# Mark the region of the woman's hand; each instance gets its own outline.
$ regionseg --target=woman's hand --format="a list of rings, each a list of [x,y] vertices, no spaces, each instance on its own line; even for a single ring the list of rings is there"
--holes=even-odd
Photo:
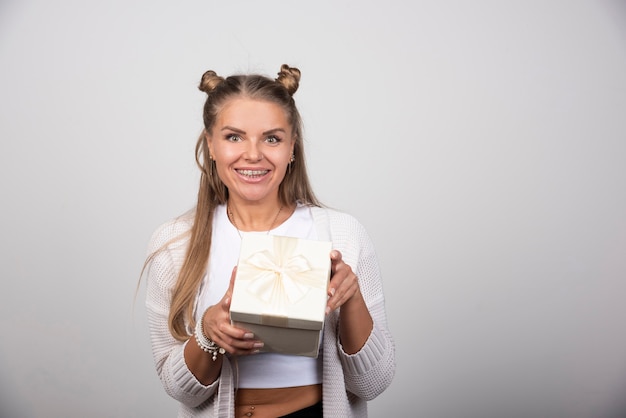
[[[329,299],[327,304],[326,313],[350,303],[360,299],[362,301],[357,277],[350,266],[345,263],[342,258],[342,254],[337,250],[333,250],[330,255],[331,257],[331,278],[328,290]]]
[[[231,325],[229,312],[231,299],[235,280],[236,268],[232,272],[228,290],[218,304],[209,307],[204,313],[201,319],[204,335],[227,352],[236,355],[247,355],[257,353],[264,343],[254,339],[254,335],[248,331]],[[207,385],[211,384],[217,380],[221,372],[223,356],[218,356],[214,361],[211,353],[206,353],[194,342],[189,341],[184,350],[185,361],[191,372],[202,384]]]
[[[350,266],[343,261],[341,253],[335,249],[331,253],[331,278],[328,290],[329,297],[326,310],[327,314],[340,307],[339,326],[339,335],[343,351],[348,354],[355,354],[361,349],[367,340],[373,328],[373,322],[371,316],[361,293],[357,277]]]
[[[247,355],[257,353],[264,344],[260,341],[254,339],[254,335],[247,330],[236,327],[231,324],[229,311],[232,296],[236,273],[236,266],[232,272],[229,287],[219,303],[208,308],[203,315],[203,327],[205,335],[219,346],[225,349],[229,353],[235,355]]]

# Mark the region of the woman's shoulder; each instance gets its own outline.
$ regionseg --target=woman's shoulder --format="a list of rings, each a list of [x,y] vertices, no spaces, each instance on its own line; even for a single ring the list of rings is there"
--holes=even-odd
[[[353,215],[349,213],[339,209],[329,207],[321,206],[311,206],[311,210],[315,216],[325,216],[329,218],[329,220],[336,221],[346,221],[360,223],[358,219]]]
[[[193,212],[186,212],[185,214],[169,220],[161,224],[156,228],[151,237],[149,243],[149,252],[154,252],[167,246],[167,247],[174,248],[184,244],[188,240],[186,240],[193,225]]]
[[[327,207],[312,207],[311,210],[314,218],[318,221],[323,220],[321,221],[327,222],[332,229],[345,229],[349,231],[359,230],[360,231],[365,229],[362,223],[353,215],[347,212],[338,209]]]

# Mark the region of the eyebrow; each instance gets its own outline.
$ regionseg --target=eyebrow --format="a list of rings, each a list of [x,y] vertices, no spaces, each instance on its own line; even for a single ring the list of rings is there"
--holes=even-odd
[[[220,131],[229,130],[236,132],[237,133],[243,134],[247,133],[243,130],[229,126],[224,126]],[[263,135],[267,135],[272,134],[278,132],[286,133],[286,131],[282,128],[274,128],[269,130],[262,133]]]

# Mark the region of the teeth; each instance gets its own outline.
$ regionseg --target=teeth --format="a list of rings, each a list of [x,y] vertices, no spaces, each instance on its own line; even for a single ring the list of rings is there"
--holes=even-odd
[[[269,171],[267,170],[238,170],[239,173],[246,176],[258,176],[266,174]]]

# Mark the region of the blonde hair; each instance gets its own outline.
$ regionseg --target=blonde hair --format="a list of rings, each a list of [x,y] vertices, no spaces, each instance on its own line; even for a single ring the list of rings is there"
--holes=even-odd
[[[212,71],[205,72],[201,78],[199,89],[207,94],[203,112],[204,132],[198,138],[195,151],[197,164],[201,171],[198,196],[193,223],[188,236],[190,237],[185,258],[173,290],[168,322],[170,331],[174,338],[181,341],[187,340],[189,335],[187,330],[195,325],[193,313],[198,290],[207,269],[211,243],[213,218],[216,206],[228,202],[228,189],[218,176],[214,161],[210,157],[205,132],[211,132],[220,111],[226,102],[235,98],[248,98],[275,103],[281,106],[286,112],[295,142],[293,153],[295,157],[279,188],[279,199],[284,206],[298,202],[309,205],[320,206],[311,188],[306,169],[303,148],[302,121],[292,96],[298,89],[301,74],[299,69],[283,64],[277,78],[273,80],[261,75],[234,75],[224,79]]]

